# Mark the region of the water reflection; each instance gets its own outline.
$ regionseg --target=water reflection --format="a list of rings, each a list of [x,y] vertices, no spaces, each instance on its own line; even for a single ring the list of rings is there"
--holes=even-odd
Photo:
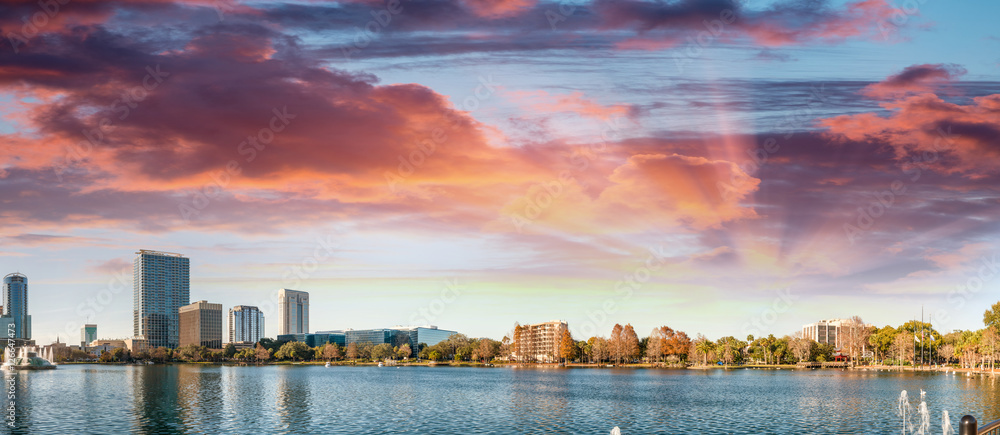
[[[276,368],[277,375],[276,396],[276,411],[279,419],[280,427],[283,431],[293,432],[310,432],[311,424],[311,413],[319,410],[311,410],[309,378],[298,372],[307,368],[280,366]]]
[[[26,434],[31,433],[32,425],[31,389],[29,384],[30,380],[28,372],[17,372],[3,371],[4,375],[3,394],[3,427],[9,429],[11,434]]]
[[[626,434],[727,433],[887,433],[899,430],[895,412],[901,389],[909,391],[916,407],[920,389],[927,390],[926,405],[937,428],[944,410],[950,411],[953,422],[968,412],[984,422],[1000,417],[1000,385],[994,377],[944,374],[749,370],[714,371],[589,369],[523,369],[324,367],[289,366],[231,367],[192,365],[152,366],[66,366],[48,372],[4,374],[4,379],[15,379],[17,426],[12,433],[211,433],[478,434],[606,433],[616,425]]]
[[[132,366],[124,367],[133,387],[132,405],[134,418],[134,426],[131,431],[137,433],[176,434],[184,433],[184,426],[179,413],[179,369],[175,366],[161,365],[148,367]],[[113,383],[107,384],[109,388],[113,388]]]

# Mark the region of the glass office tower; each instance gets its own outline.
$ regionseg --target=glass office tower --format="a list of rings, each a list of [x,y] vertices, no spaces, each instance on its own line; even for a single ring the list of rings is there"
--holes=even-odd
[[[229,343],[257,343],[263,336],[264,332],[264,314],[255,306],[238,305],[230,309],[229,316]]]
[[[9,324],[13,324],[14,333],[13,337],[8,337],[6,332],[3,338],[14,338],[27,340],[31,338],[31,318],[28,314],[28,281],[25,275],[18,273],[12,273],[5,276],[3,280],[3,313],[4,323],[3,328],[6,330]]]
[[[134,336],[147,338],[149,348],[164,347],[177,348],[179,344],[179,308],[190,303],[190,270],[189,259],[179,254],[147,250],[139,250],[133,264],[134,284]]]

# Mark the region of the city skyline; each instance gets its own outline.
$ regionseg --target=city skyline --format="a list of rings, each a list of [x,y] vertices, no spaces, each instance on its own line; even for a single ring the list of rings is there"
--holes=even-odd
[[[441,324],[473,336],[503,336],[516,321],[566,320],[576,335],[599,334],[624,321],[646,332],[662,324],[710,336],[747,331],[790,333],[817,319],[857,315],[876,324],[904,323],[925,304],[942,329],[973,329],[1000,284],[996,247],[1000,244],[1000,158],[996,109],[1000,96],[1000,34],[984,17],[1000,13],[1000,4],[918,2],[913,8],[884,0],[776,1],[571,2],[447,0],[399,4],[399,10],[368,2],[156,2],[152,5],[124,2],[59,5],[57,20],[33,1],[12,5],[3,27],[19,38],[6,38],[0,98],[0,268],[31,276],[32,336],[44,342],[78,335],[80,324],[97,323],[103,336],[134,336],[138,329],[111,319],[131,318],[129,255],[143,246],[193,257],[190,296],[225,306],[255,305],[265,312],[267,337],[280,331],[274,292],[285,287],[310,292],[311,330],[403,324]],[[27,35],[21,18],[48,23]]]

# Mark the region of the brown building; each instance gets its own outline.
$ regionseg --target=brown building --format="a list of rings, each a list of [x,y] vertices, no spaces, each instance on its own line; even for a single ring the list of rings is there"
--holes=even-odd
[[[558,361],[558,355],[563,332],[569,327],[565,321],[556,320],[548,322],[521,326],[518,349],[522,355],[514,354],[515,358],[522,361],[553,362]]]
[[[180,331],[179,344],[181,348],[193,344],[207,347],[211,349],[222,349],[222,305],[202,300],[179,308]]]

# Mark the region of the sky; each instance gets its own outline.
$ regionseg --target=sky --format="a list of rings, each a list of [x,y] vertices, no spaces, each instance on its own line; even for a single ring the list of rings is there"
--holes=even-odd
[[[181,253],[191,259],[191,300],[262,307],[268,336],[277,335],[276,290],[290,288],[310,292],[310,330],[431,324],[477,337],[501,338],[518,323],[567,320],[576,339],[608,334],[615,323],[631,323],[642,336],[660,325],[707,336],[786,335],[816,320],[855,316],[882,327],[929,315],[940,331],[982,328],[982,312],[998,300],[1000,227],[1000,33],[990,18],[1000,13],[1000,4],[929,1],[584,0],[559,3],[541,0],[149,1],[1,1],[0,10],[0,273],[21,272],[29,277],[29,306],[36,342],[77,340],[82,323],[97,323],[100,338],[132,337],[132,260],[139,248]]]

